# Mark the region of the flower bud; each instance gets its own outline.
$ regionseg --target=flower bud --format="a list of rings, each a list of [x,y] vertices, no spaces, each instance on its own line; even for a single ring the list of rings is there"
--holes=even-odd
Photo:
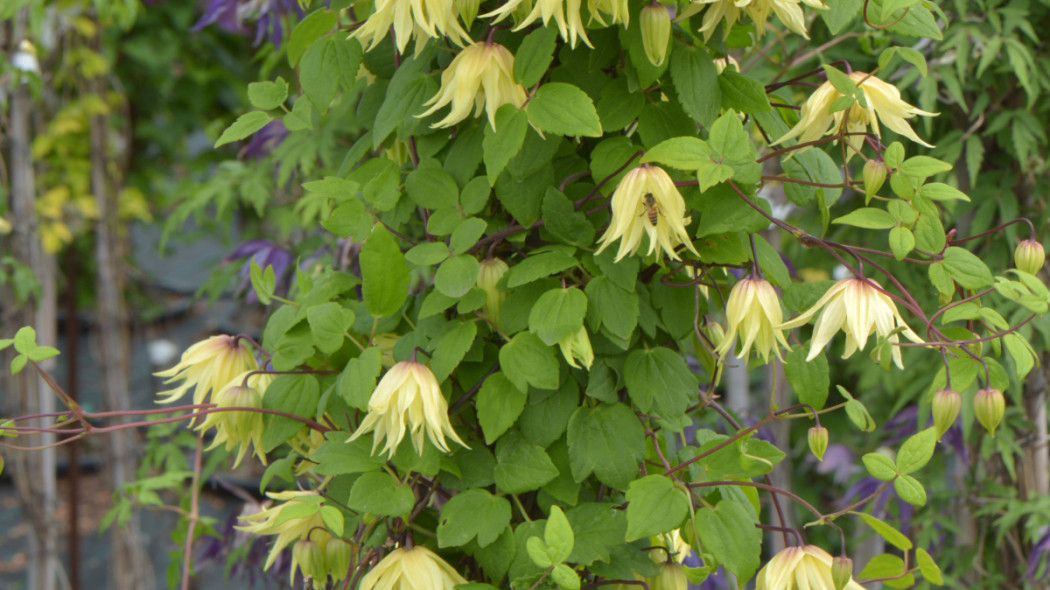
[[[829,438],[828,430],[822,426],[814,426],[809,429],[808,434],[808,442],[810,450],[819,461],[823,461],[823,456],[828,446]]]
[[[832,562],[831,571],[834,590],[843,590],[852,578],[853,562],[849,557],[843,556],[836,556]]]
[[[687,590],[688,582],[682,565],[672,562],[667,562],[660,565],[660,570],[656,577],[652,578],[649,585],[651,590]]]
[[[328,541],[325,548],[325,563],[327,567],[327,572],[333,579],[337,581],[345,578],[349,570],[353,552],[351,545],[339,538],[332,537]]]
[[[934,393],[932,405],[932,410],[934,425],[938,434],[938,438],[942,437],[955,421],[960,411],[961,403],[961,397],[959,393],[950,389],[940,389]]]
[[[1015,249],[1015,265],[1018,270],[1034,275],[1043,267],[1046,257],[1044,248],[1041,243],[1031,239],[1027,239],[1020,242]]]
[[[577,361],[583,364],[583,368],[590,369],[594,359],[594,356],[590,341],[585,327],[581,327],[579,331],[564,338],[558,343],[564,358],[570,366],[577,368],[581,368]]]
[[[976,418],[986,429],[993,437],[997,427],[1003,418],[1005,411],[1005,400],[1003,394],[1000,390],[993,388],[985,388],[978,391],[974,398],[974,413]]]
[[[325,558],[325,554],[317,543],[307,538],[298,540],[292,549],[293,559],[294,563],[298,564],[299,570],[304,578],[317,578],[322,579],[326,577]],[[292,572],[292,578],[294,583],[294,573],[295,569],[293,565]]]
[[[663,65],[667,52],[670,39],[671,27],[671,17],[666,7],[658,4],[651,4],[642,8],[640,15],[641,27],[642,45],[649,60],[653,65],[658,67]]]
[[[497,288],[497,284],[502,277],[509,269],[508,265],[498,257],[480,261],[477,285],[486,292],[486,299],[483,310],[486,316],[494,325],[499,326],[501,306],[507,293]]]
[[[870,200],[882,187],[886,179],[888,173],[888,169],[884,161],[872,159],[867,161],[863,169],[862,175],[864,183],[866,202]]]

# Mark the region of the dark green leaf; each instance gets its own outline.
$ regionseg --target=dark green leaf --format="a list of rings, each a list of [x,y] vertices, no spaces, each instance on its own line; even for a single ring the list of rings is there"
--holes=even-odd
[[[573,414],[568,424],[567,439],[573,476],[579,483],[593,472],[600,481],[619,490],[625,488],[638,471],[638,463],[644,456],[645,444],[642,426],[629,407],[621,403],[599,405],[594,408],[580,407]]]
[[[377,224],[361,249],[360,260],[362,279],[363,298],[370,314],[377,317],[389,316],[398,311],[408,296],[409,278],[407,265],[396,241],[387,229],[381,224]]]
[[[463,546],[476,537],[478,547],[487,547],[497,540],[509,524],[511,517],[511,505],[505,498],[493,495],[486,490],[478,489],[471,489],[456,494],[449,499],[442,508],[437,530],[438,547]]]
[[[491,444],[512,426],[525,407],[527,395],[521,391],[501,372],[497,372],[487,378],[478,393],[476,402],[478,419],[484,433],[486,444]]]
[[[352,509],[361,512],[384,516],[404,516],[411,512],[415,501],[415,497],[410,486],[402,485],[395,477],[384,471],[378,471],[362,474],[354,483],[347,505]]]
[[[671,478],[661,475],[649,475],[631,482],[626,492],[627,505],[627,540],[630,541],[667,532],[679,527],[688,515],[690,503],[686,492],[675,484]]]
[[[549,83],[540,87],[528,104],[527,111],[529,121],[542,131],[558,135],[600,137],[602,133],[601,124],[592,101],[579,87],[564,83]]]

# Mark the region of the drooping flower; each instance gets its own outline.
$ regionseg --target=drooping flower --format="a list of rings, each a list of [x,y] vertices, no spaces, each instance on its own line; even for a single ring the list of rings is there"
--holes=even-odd
[[[319,506],[323,500],[316,491],[286,491],[266,494],[280,503],[255,513],[239,517],[249,523],[235,528],[259,535],[277,535],[264,566],[264,570],[270,567],[284,548],[301,539],[309,539],[322,546],[332,537],[327,531],[320,510],[307,510],[306,506]]]
[[[633,254],[640,249],[643,234],[649,237],[648,255],[654,254],[659,246],[673,260],[681,260],[674,248],[681,243],[695,255],[699,256],[691,241],[685,226],[690,221],[685,216],[685,202],[669,175],[660,167],[644,164],[629,171],[620,182],[611,199],[612,219],[608,228],[599,241],[598,254],[619,238],[620,244],[615,260],[618,261],[628,254]]]
[[[259,367],[257,362],[242,338],[228,335],[219,335],[194,344],[184,352],[178,364],[171,368],[154,374],[165,379],[165,385],[182,380],[182,384],[172,389],[156,394],[163,397],[158,403],[170,403],[179,399],[190,389],[194,390],[193,404],[203,404],[212,392],[217,393],[236,376]]]
[[[928,147],[934,147],[918,137],[907,120],[917,115],[934,116],[938,114],[919,109],[903,101],[899,89],[865,72],[851,72],[849,76],[865,99],[866,107],[857,102],[844,110],[831,112],[832,103],[844,95],[829,81],[823,82],[803,105],[798,123],[782,137],[776,140],[774,145],[795,137],[802,143],[814,141],[825,135],[835,135],[845,124],[845,132],[851,134],[862,133],[870,126],[875,136],[881,138],[880,122],[897,133],[915,142]],[[848,135],[845,140],[851,148],[850,155],[859,151],[864,141],[864,135]]]
[[[362,578],[358,590],[452,590],[457,584],[464,584],[468,581],[440,557],[425,547],[419,545],[409,548],[398,548],[390,552],[370,571]]]
[[[578,331],[563,338],[558,343],[563,356],[569,365],[575,368],[581,368],[577,361],[583,364],[583,367],[589,370],[594,360],[594,355],[588,334],[585,327],[581,327]]]
[[[376,47],[393,27],[398,52],[403,54],[410,39],[416,38],[416,54],[420,52],[429,38],[439,38],[444,35],[455,44],[462,47],[470,44],[470,36],[457,19],[459,8],[454,0],[376,0],[375,10],[353,34],[368,51]]]
[[[775,290],[766,279],[747,278],[736,283],[730,293],[726,307],[728,330],[716,352],[723,357],[732,351],[738,331],[742,338],[739,357],[746,359],[753,344],[766,363],[772,350],[780,359],[780,347],[789,348],[780,326],[783,322],[781,306]]]
[[[845,278],[834,284],[812,307],[795,318],[780,325],[778,329],[791,329],[806,324],[818,311],[823,310],[815,325],[807,361],[816,357],[840,328],[846,335],[845,349],[842,358],[848,358],[855,352],[864,348],[870,334],[874,333],[895,345],[899,342],[898,333],[893,333],[899,328],[904,328],[900,333],[913,342],[922,343],[921,339],[908,327],[891,299],[874,280],[867,278]],[[892,360],[899,368],[903,368],[899,347],[892,346]]]
[[[450,452],[445,435],[461,445],[467,447],[452,428],[447,415],[448,406],[433,372],[426,365],[413,361],[403,361],[394,365],[382,378],[373,393],[368,404],[368,415],[347,441],[352,441],[366,433],[374,431],[373,455],[380,442],[386,440],[382,451],[392,458],[406,433],[410,431],[412,443],[418,454],[422,455],[425,438],[429,438],[434,445],[446,454]]]
[[[255,454],[265,466],[266,458],[262,448],[262,439],[264,428],[264,418],[262,413],[244,410],[232,410],[209,413],[198,429],[203,432],[212,427],[216,427],[216,434],[209,449],[225,443],[227,452],[239,447],[234,467],[238,466],[249,449],[254,447]],[[263,395],[274,379],[275,375],[247,372],[234,378],[218,393],[212,397],[218,408],[246,407],[251,408],[261,408]]]
[[[495,129],[495,115],[500,106],[508,103],[520,108],[526,99],[525,89],[513,79],[514,57],[504,46],[494,43],[482,42],[468,46],[457,55],[442,74],[442,83],[439,92],[423,105],[431,107],[418,116],[425,117],[450,104],[452,109],[445,118],[431,125],[436,128],[452,126],[467,118],[473,105],[475,117],[485,110],[491,125]]]
[[[756,579],[756,590],[835,590],[832,575],[833,557],[824,550],[814,545],[788,547],[776,554],[759,572]],[[862,586],[850,577],[843,590],[865,590]]]
[[[591,15],[591,20],[596,21],[603,26],[610,26],[618,23],[626,27],[629,25],[630,14],[629,13],[629,5],[627,0],[588,0],[588,8]],[[610,19],[607,23],[602,16],[603,13],[609,16]]]
[[[707,5],[700,31],[704,35],[705,41],[709,40],[720,23],[725,20],[724,32],[728,33],[744,13],[747,15],[755,25],[755,35],[760,38],[763,34],[770,12],[774,12],[788,29],[808,39],[804,16],[799,2],[804,2],[813,8],[824,9],[828,7],[820,0],[692,0],[693,7],[684,13],[686,15],[699,11],[701,6]]]
[[[533,23],[540,18],[546,27],[552,17],[555,21],[561,37],[565,41],[574,49],[579,38],[589,47],[593,46],[586,34],[586,30],[580,15],[581,0],[535,0],[531,11],[512,30],[516,32]],[[495,10],[483,15],[484,18],[496,17],[493,22],[497,23],[503,20],[513,13],[525,0],[510,0]]]

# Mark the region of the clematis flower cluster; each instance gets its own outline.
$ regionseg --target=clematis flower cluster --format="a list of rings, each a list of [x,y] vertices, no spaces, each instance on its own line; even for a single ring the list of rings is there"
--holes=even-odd
[[[873,333],[895,345],[900,341],[896,329],[903,328],[899,333],[915,343],[924,342],[906,324],[891,298],[883,292],[876,281],[866,278],[846,278],[837,282],[808,310],[791,320],[780,325],[778,329],[790,329],[803,325],[821,311],[815,325],[807,361],[814,359],[840,329],[846,334],[845,348],[842,358],[849,358],[855,351],[864,349],[869,336]],[[899,346],[892,346],[892,358],[897,367],[903,369]]]
[[[619,238],[620,244],[615,260],[618,261],[629,254],[634,254],[640,249],[643,234],[649,237],[648,255],[654,254],[659,246],[673,261],[681,259],[675,251],[677,244],[684,244],[695,256],[699,255],[692,243],[685,226],[690,221],[685,215],[685,202],[669,175],[660,167],[644,164],[629,171],[620,182],[611,199],[612,219],[609,227],[599,240],[598,254]]]
[[[455,44],[462,47],[470,43],[470,36],[457,19],[459,9],[454,0],[377,0],[374,13],[351,35],[358,39],[368,52],[376,47],[393,27],[398,52],[403,54],[408,43],[412,38],[416,39],[416,54],[421,51],[429,38],[438,38],[445,36]]]
[[[835,590],[836,586],[833,580],[833,566],[834,558],[824,550],[814,545],[788,547],[776,554],[759,572],[756,579],[756,590]],[[850,577],[841,590],[864,590],[864,587]]]
[[[802,143],[814,141],[825,135],[835,135],[845,126],[845,132],[849,133],[845,140],[851,149],[850,156],[860,151],[864,141],[863,133],[870,126],[875,136],[881,138],[879,122],[899,134],[915,142],[928,147],[934,147],[917,136],[907,120],[917,115],[934,116],[938,114],[919,109],[903,101],[899,90],[894,86],[864,72],[853,72],[848,75],[856,84],[859,93],[863,94],[865,105],[855,102],[848,109],[832,112],[832,104],[844,95],[829,81],[823,82],[803,105],[798,123],[782,137],[776,140],[774,145],[796,137]]]
[[[698,11],[702,6],[707,6],[700,31],[704,35],[705,41],[709,40],[720,23],[724,20],[726,33],[746,14],[754,23],[756,37],[762,37],[770,13],[775,13],[789,30],[808,39],[804,14],[800,5],[802,2],[814,8],[821,9],[829,8],[820,0],[693,0],[693,8],[685,14]]]
[[[368,414],[347,442],[352,441],[369,432],[374,432],[372,451],[373,456],[380,443],[385,441],[382,451],[392,458],[406,433],[410,433],[413,446],[418,454],[422,455],[424,442],[427,437],[437,448],[446,453],[451,452],[445,438],[446,435],[458,444],[467,447],[452,428],[447,415],[448,406],[433,372],[425,365],[412,361],[403,361],[394,365],[379,382],[368,403]]]
[[[446,117],[431,126],[436,128],[453,126],[467,118],[473,106],[475,117],[485,110],[494,130],[496,126],[495,118],[497,110],[504,104],[512,104],[516,107],[522,107],[526,98],[525,89],[513,79],[514,57],[504,46],[494,43],[482,42],[468,46],[456,56],[442,74],[442,83],[438,93],[423,105],[430,108],[418,116],[425,117],[450,104],[452,108]]]
[[[158,403],[171,403],[181,399],[188,391],[193,390],[193,404],[205,403],[213,392],[217,393],[237,376],[258,368],[257,362],[243,339],[228,335],[218,335],[194,344],[184,352],[178,364],[167,370],[155,373],[155,376],[165,378],[165,385],[182,380],[182,384],[172,389],[158,393],[162,398]]]

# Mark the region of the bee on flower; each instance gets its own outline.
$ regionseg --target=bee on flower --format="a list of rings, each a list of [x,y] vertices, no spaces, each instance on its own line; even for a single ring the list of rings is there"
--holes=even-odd
[[[722,358],[732,351],[738,332],[743,339],[738,357],[746,359],[753,344],[765,363],[768,362],[771,350],[780,358],[780,348],[790,348],[780,327],[783,322],[782,310],[775,289],[766,279],[748,277],[736,283],[730,293],[726,307],[728,330],[716,351]]]
[[[516,32],[541,19],[545,27],[552,17],[555,21],[561,37],[566,42],[574,49],[579,38],[589,47],[593,46],[586,33],[586,29],[580,16],[581,0],[535,0],[531,11],[512,30]],[[506,18],[528,0],[510,0],[495,10],[483,15],[484,18],[495,17],[494,23],[498,23]]]
[[[255,454],[265,466],[266,458],[262,448],[262,437],[264,429],[263,413],[244,410],[210,412],[198,428],[202,433],[212,427],[216,427],[216,434],[209,449],[214,448],[224,443],[227,451],[240,447],[234,466],[236,468],[250,448],[254,447]],[[263,394],[276,377],[269,374],[246,372],[234,378],[213,398],[218,408],[231,408],[235,407],[262,408]]]
[[[352,33],[368,51],[373,49],[383,40],[393,26],[396,45],[399,53],[403,54],[408,43],[414,36],[416,40],[416,55],[425,47],[427,39],[445,36],[455,44],[462,47],[471,43],[469,35],[456,18],[460,10],[454,0],[376,0],[375,10],[359,28]]]
[[[919,109],[903,101],[899,90],[894,86],[864,72],[852,72],[848,76],[856,84],[859,94],[863,95],[864,103],[854,102],[848,109],[831,112],[832,103],[844,95],[829,81],[822,83],[803,105],[798,123],[783,136],[773,143],[777,144],[796,137],[801,144],[814,141],[825,135],[834,135],[843,130],[848,134],[844,139],[850,147],[850,157],[855,153],[859,153],[864,141],[863,133],[870,126],[876,137],[881,138],[879,122],[899,134],[925,147],[934,147],[918,136],[907,121],[917,115],[934,116],[938,114]]]
[[[372,451],[373,456],[381,441],[386,441],[382,451],[392,458],[406,433],[410,432],[412,443],[417,453],[423,455],[424,438],[429,438],[432,444],[445,453],[451,452],[445,438],[445,434],[463,447],[469,448],[458,436],[449,422],[447,402],[433,373],[426,365],[413,361],[403,361],[394,365],[379,382],[368,403],[368,414],[347,442],[374,431]]]
[[[512,104],[519,108],[524,104],[526,97],[525,89],[513,79],[514,57],[504,46],[494,43],[482,42],[465,47],[452,61],[442,74],[442,83],[438,93],[423,105],[431,108],[417,116],[425,117],[450,104],[452,109],[445,118],[433,124],[434,128],[449,127],[467,119],[473,106],[476,118],[484,109],[494,130],[496,111],[505,104]]]
[[[681,259],[675,251],[676,245],[681,244],[699,258],[685,227],[691,221],[685,215],[685,202],[669,175],[661,168],[646,163],[629,171],[620,182],[611,199],[612,217],[609,227],[599,240],[598,254],[619,238],[620,244],[615,260],[619,261],[626,255],[636,253],[641,246],[642,236],[647,234],[649,241],[648,255],[654,254],[659,246],[673,261]]]
[[[813,545],[787,547],[776,554],[759,572],[756,579],[756,590],[833,590],[837,588],[833,580],[833,564],[835,560],[825,550]],[[865,590],[851,577],[842,576],[846,582],[841,590]]]
[[[176,401],[192,389],[194,391],[193,404],[204,404],[213,392],[217,393],[236,376],[259,367],[245,340],[236,336],[219,335],[194,344],[184,352],[178,364],[167,370],[155,373],[155,376],[165,378],[165,384],[183,381],[178,387],[156,394],[164,398],[158,403],[171,403]]]
[[[466,584],[467,580],[439,556],[423,546],[398,548],[390,552],[362,578],[358,590],[453,590],[457,585]]]
[[[855,351],[864,349],[868,338],[873,332],[893,345],[899,344],[898,328],[903,328],[899,333],[915,343],[924,342],[906,324],[893,301],[874,280],[867,278],[845,278],[834,284],[812,307],[795,318],[780,325],[778,329],[793,329],[806,323],[820,311],[815,325],[807,361],[814,359],[840,329],[846,334],[845,348],[842,358],[849,358]],[[899,346],[892,346],[892,359],[898,368],[903,368]]]

